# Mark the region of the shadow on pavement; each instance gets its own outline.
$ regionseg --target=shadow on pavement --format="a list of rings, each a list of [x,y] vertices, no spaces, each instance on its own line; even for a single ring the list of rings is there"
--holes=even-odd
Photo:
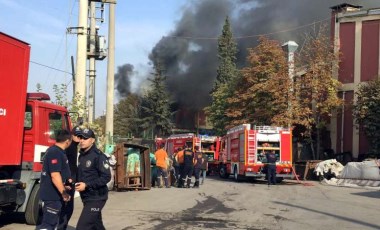
[[[293,204],[276,201],[272,202],[274,203],[290,207],[302,209],[306,211],[312,212],[325,215],[329,218],[334,217],[332,218],[341,219],[339,220],[350,222],[375,229],[380,229],[380,225],[379,225],[372,223],[365,222],[361,220],[357,219],[352,219],[351,217],[341,216],[343,215],[338,215],[334,213],[330,212],[321,211],[314,209],[301,206]]]
[[[214,175],[206,177],[206,180],[210,180],[223,181],[227,183],[246,183],[254,185],[267,185],[267,181],[263,179],[255,179],[251,178],[247,179],[243,179],[239,181],[235,181],[232,177],[226,179],[222,178],[221,178],[217,175]],[[315,185],[313,184],[318,182],[310,181],[306,181],[288,180],[284,180],[280,183],[277,184],[281,186],[287,185],[288,186],[297,185],[301,186],[306,185]]]
[[[366,192],[351,193],[352,195],[356,195],[372,198],[380,198],[380,191],[366,191]]]

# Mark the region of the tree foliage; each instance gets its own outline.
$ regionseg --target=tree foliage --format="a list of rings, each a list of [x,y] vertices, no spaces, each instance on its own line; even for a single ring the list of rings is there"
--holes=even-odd
[[[166,78],[163,74],[163,71],[160,62],[157,62],[154,67],[155,72],[153,74],[153,78],[149,79],[151,83],[150,88],[146,93],[143,98],[142,103],[142,126],[145,130],[149,129],[153,129],[154,136],[162,136],[170,133],[173,126],[171,122],[170,101],[169,95],[165,84]]]
[[[212,104],[204,109],[210,121],[213,125],[215,132],[219,135],[225,134],[225,129],[229,122],[229,119],[226,115],[227,105],[227,98],[230,97],[232,85],[237,77],[238,73],[236,65],[236,59],[237,47],[232,35],[229,19],[227,16],[223,28],[222,33],[218,40],[218,52],[219,66],[218,66],[216,79],[211,93],[212,100]]]
[[[82,119],[82,121],[86,121],[88,116],[87,113],[87,106],[86,99],[82,97],[79,93],[77,93],[73,96],[72,100],[68,100],[67,95],[68,91],[67,90],[67,86],[66,84],[56,85],[57,84],[53,85],[53,90],[55,94],[55,103],[59,105],[64,106],[68,108],[69,112],[71,112],[71,118],[73,123],[76,123],[81,122],[77,119]]]
[[[119,101],[119,103],[115,106],[114,113],[114,135],[122,137],[133,136],[139,136],[141,131],[139,127],[141,122],[140,116],[141,110],[141,99],[138,95],[134,94],[129,94],[127,97]]]
[[[380,79],[375,80],[371,81],[360,84],[356,93],[357,100],[353,107],[354,114],[357,124],[361,125],[367,138],[368,138],[370,145],[370,154],[380,154],[380,91]]]
[[[296,102],[293,95],[290,91],[290,85],[292,81],[289,78],[287,70],[288,64],[281,46],[277,41],[271,40],[265,37],[260,37],[258,46],[249,49],[247,60],[248,66],[242,69],[241,74],[236,84],[233,94],[228,99],[229,107],[226,115],[232,119],[230,126],[233,126],[245,123],[250,123],[258,125],[279,125],[286,126],[293,123],[292,119],[291,112],[288,108],[290,102],[295,109],[296,107]]]
[[[342,84],[338,80],[334,78],[334,71],[338,68],[339,58],[339,53],[334,52],[332,44],[329,37],[325,25],[311,32],[306,38],[305,45],[300,54],[299,63],[304,63],[305,73],[298,78],[296,83],[299,94],[300,101],[305,113],[303,117],[300,117],[301,123],[306,128],[304,134],[306,136],[311,138],[314,131],[317,135],[317,153],[316,158],[319,159],[319,155],[321,151],[320,146],[320,132],[327,124],[334,111],[342,105],[342,101],[338,96],[338,91]]]

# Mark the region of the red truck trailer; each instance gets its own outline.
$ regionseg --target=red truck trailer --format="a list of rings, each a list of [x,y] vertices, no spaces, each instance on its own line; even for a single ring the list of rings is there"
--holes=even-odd
[[[265,165],[265,158],[262,151],[274,151],[278,158],[276,165],[277,181],[280,182],[285,178],[292,178],[292,136],[291,129],[282,127],[264,126],[253,126],[252,129],[250,124],[244,124],[232,128],[228,130],[226,135],[221,138],[221,151],[219,155],[220,164],[219,169],[219,174],[222,178],[226,178],[232,174],[235,180],[239,180],[243,178],[265,178],[266,174],[264,171]]]
[[[45,101],[50,100],[49,95],[42,93],[27,93],[27,88],[30,48],[29,44],[0,32],[0,121],[1,130],[0,137],[0,214],[16,212],[20,212],[25,213],[25,219],[28,224],[37,224],[40,218],[39,183],[43,157],[47,148],[55,143],[55,136],[58,130],[64,129],[71,130],[71,122],[66,108]]]

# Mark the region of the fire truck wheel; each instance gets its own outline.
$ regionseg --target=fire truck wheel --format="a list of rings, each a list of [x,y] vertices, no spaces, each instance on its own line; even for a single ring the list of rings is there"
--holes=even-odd
[[[30,195],[27,205],[25,215],[26,223],[30,225],[35,225],[39,224],[41,220],[42,214],[41,204],[39,200],[40,184],[36,184],[33,189]]]
[[[242,181],[242,176],[238,174],[238,171],[236,165],[234,168],[234,180],[238,182]]]
[[[226,166],[224,165],[220,165],[219,171],[219,175],[220,177],[225,179],[229,177],[228,173],[227,172]]]

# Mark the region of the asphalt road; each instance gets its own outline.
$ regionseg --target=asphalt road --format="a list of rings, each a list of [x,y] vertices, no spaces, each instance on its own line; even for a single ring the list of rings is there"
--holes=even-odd
[[[116,230],[133,229],[250,229],[256,230],[273,229],[289,230],[310,229],[380,229],[379,215],[380,211],[379,201],[380,193],[378,189],[338,187],[323,185],[318,182],[307,182],[307,186],[300,184],[295,181],[285,181],[279,185],[268,187],[263,181],[238,183],[231,180],[223,180],[211,177],[199,189],[157,188],[145,191],[110,192],[108,201],[103,211],[103,219],[106,229]],[[23,230],[34,229],[34,227],[23,224],[21,218],[5,216],[0,216],[0,228],[6,230],[22,229]],[[80,198],[75,198],[76,205],[69,230],[74,229],[82,208]]]

